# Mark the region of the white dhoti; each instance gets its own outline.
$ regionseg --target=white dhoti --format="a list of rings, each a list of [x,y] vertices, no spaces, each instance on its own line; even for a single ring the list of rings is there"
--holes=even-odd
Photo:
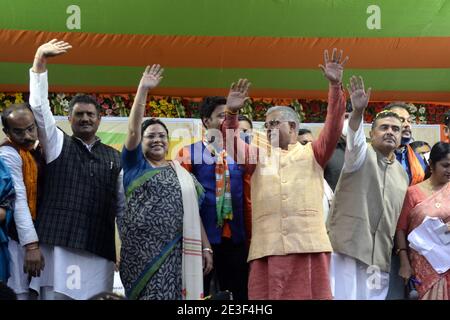
[[[10,277],[6,285],[13,289],[17,296],[19,300],[25,300],[29,298],[29,283],[28,274],[23,271],[24,262],[25,256],[25,250],[16,240],[9,239],[8,245],[8,249],[10,254]]]
[[[46,288],[44,299],[58,299],[58,294],[64,295],[72,299],[81,300],[86,300],[97,294],[104,292],[112,292],[113,288],[114,274],[114,263],[106,259],[93,254],[86,251],[56,246],[52,246],[41,244],[40,247],[45,259],[45,267],[40,277],[32,279],[30,287],[40,293],[42,288]],[[49,289],[57,293],[56,295],[48,295]]]
[[[369,266],[353,258],[343,254],[333,253],[331,258],[330,277],[332,292],[335,300],[385,300],[389,287],[389,272],[384,272],[375,266]]]

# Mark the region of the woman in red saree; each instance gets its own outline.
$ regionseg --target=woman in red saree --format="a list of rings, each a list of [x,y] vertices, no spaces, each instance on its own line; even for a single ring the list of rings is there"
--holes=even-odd
[[[409,187],[405,199],[401,214],[398,222],[396,236],[397,252],[400,257],[400,268],[399,275],[407,281],[413,274],[420,283],[415,285],[419,295],[419,299],[428,300],[450,300],[450,270],[440,274],[436,272],[424,256],[408,246],[407,236],[416,228],[421,225],[426,216],[441,218],[450,230],[450,144],[439,142],[433,146],[430,156],[430,161],[429,170],[431,174],[430,178],[416,185]]]

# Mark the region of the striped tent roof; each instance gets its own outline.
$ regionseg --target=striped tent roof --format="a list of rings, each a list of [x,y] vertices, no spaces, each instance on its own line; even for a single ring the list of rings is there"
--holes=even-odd
[[[442,0],[170,0],[2,0],[0,6],[0,91],[28,91],[28,70],[36,49],[40,44],[54,38],[62,39],[71,43],[74,48],[68,54],[55,58],[50,66],[50,91],[79,92],[134,92],[145,64],[159,63],[167,69],[162,85],[154,91],[154,95],[199,96],[225,93],[231,82],[240,77],[248,77],[253,84],[251,94],[260,97],[326,99],[327,84],[317,66],[322,62],[323,50],[335,47],[344,49],[344,53],[350,56],[345,75],[346,79],[353,74],[362,75],[374,91],[373,100],[398,100],[440,102],[450,102],[450,1]]]

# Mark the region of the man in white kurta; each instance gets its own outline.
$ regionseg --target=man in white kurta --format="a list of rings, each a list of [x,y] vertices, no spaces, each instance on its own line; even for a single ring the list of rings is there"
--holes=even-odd
[[[389,112],[380,113],[375,119],[371,131],[372,145],[367,145],[363,127],[363,114],[369,100],[370,92],[365,93],[362,79],[351,78],[352,86],[350,90],[354,111],[351,115],[348,131],[344,166],[336,190],[329,218],[327,222],[330,240],[334,250],[331,261],[331,285],[334,299],[369,300],[384,300],[388,292],[390,259],[396,224],[400,213],[408,183],[407,177],[400,164],[396,161],[394,151],[400,142],[401,134],[401,121],[395,113]]]
[[[42,244],[41,246],[46,262],[46,266],[41,276],[32,280],[31,287],[42,294],[42,299],[87,299],[100,292],[113,292],[114,262],[87,251],[67,247]],[[45,152],[47,165],[51,163],[60,156],[63,149],[64,133],[57,126],[51,111],[48,98],[48,83],[46,65],[46,59],[50,56],[61,54],[71,47],[67,44],[62,44],[58,48],[58,43],[50,42],[40,47],[45,49],[43,53],[39,54],[39,48],[33,67],[30,71],[30,103],[38,125],[40,140]],[[117,217],[123,212],[125,201],[121,174],[117,177],[116,196],[117,200],[116,207]],[[86,144],[83,140],[79,139],[90,153],[94,144],[99,143],[98,139],[90,144]]]

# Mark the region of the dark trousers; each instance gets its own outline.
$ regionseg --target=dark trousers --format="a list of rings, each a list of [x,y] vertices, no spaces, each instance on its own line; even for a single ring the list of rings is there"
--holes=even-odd
[[[403,279],[399,276],[400,262],[400,258],[393,252],[391,256],[391,262],[390,271],[389,288],[386,300],[401,300],[405,299],[405,284]]]
[[[233,300],[248,300],[248,266],[247,262],[248,250],[245,243],[235,244],[229,239],[223,238],[221,244],[212,244],[212,248],[214,252],[213,257],[214,261],[213,262],[214,268],[212,272],[204,278],[204,291],[206,296],[215,291],[223,291],[227,290],[233,293]],[[211,283],[213,288],[210,291]]]

